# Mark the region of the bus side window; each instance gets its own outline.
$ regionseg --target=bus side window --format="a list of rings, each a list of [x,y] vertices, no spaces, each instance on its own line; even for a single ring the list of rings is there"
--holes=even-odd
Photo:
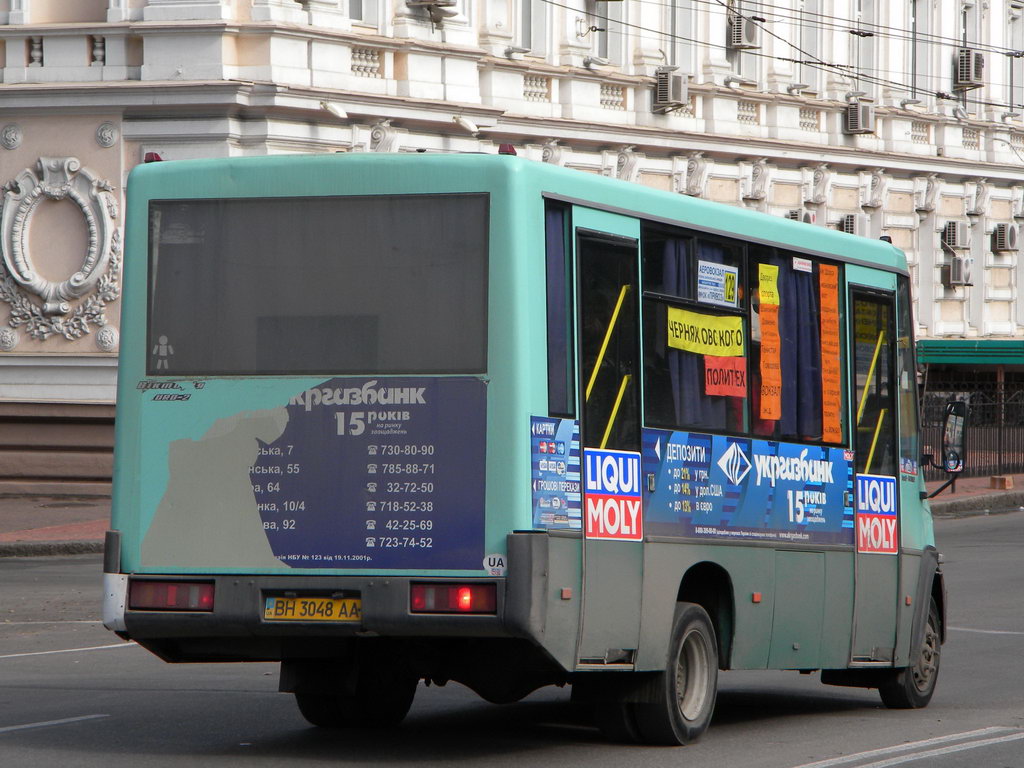
[[[870,296],[857,296],[854,300],[853,332],[855,363],[855,383],[856,469],[857,473],[896,476],[896,458],[894,454],[896,415],[894,411],[893,366],[892,346],[893,334],[892,300]]]
[[[751,351],[750,355],[753,431],[756,436],[840,444],[844,440],[839,327],[838,267],[820,264],[795,254],[770,248],[751,247],[749,286],[751,298]]]
[[[573,360],[573,348],[574,328],[571,295],[570,263],[568,257],[568,209],[564,206],[548,202],[545,208],[545,239],[547,318],[548,405],[550,415],[569,417],[575,416],[575,378]]]
[[[747,330],[742,311],[745,303],[742,280],[744,252],[739,244],[686,236],[653,228],[643,233],[645,418],[651,426],[742,433],[746,431],[747,374]]]

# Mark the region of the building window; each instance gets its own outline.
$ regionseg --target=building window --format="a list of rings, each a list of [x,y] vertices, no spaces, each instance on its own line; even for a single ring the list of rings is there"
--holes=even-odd
[[[537,3],[532,0],[519,0],[516,19],[518,46],[536,55],[543,55],[546,51],[547,5],[543,3]],[[602,23],[595,26],[604,26]]]
[[[876,19],[877,12],[875,0],[856,0],[855,11],[855,25],[850,36],[853,49],[851,58],[855,66],[855,75],[857,82],[857,89],[869,94],[875,92],[875,80],[874,76],[879,63],[876,59],[877,49],[875,44],[877,28]]]
[[[684,72],[694,72],[693,55],[693,45],[691,41],[694,37],[695,23],[695,17],[692,0],[677,0],[669,4],[667,25],[668,33],[665,49],[668,53],[669,65],[677,67]]]
[[[812,62],[820,60],[822,25],[820,0],[803,0],[799,8],[798,28],[802,62],[799,66],[798,73],[798,81],[807,86],[809,90],[816,92],[820,91],[821,71],[820,66],[815,66]]]
[[[1024,58],[1013,55],[1007,57],[1007,100],[1010,112],[1020,112],[1024,101]],[[1024,4],[1018,3],[1010,3],[1008,11],[1008,42],[1011,49],[1018,52],[1024,51],[1024,9]]]

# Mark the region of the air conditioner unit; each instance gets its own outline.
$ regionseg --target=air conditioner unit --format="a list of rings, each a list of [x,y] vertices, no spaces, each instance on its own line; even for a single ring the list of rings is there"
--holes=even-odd
[[[992,245],[991,250],[995,252],[1010,252],[1018,250],[1018,228],[1016,224],[1001,223],[997,223],[992,233]]]
[[[979,51],[968,48],[960,48],[957,52],[955,61],[954,82],[953,86],[955,90],[967,90],[982,87],[984,83],[983,75],[984,65],[984,55]]]
[[[943,265],[941,269],[943,283],[950,287],[957,286],[969,286],[973,284],[970,281],[970,258],[963,256],[955,256],[950,259],[949,265]]]
[[[786,214],[786,218],[793,221],[797,221],[808,224],[814,224],[816,220],[816,212],[799,209],[791,209]]]
[[[862,214],[845,214],[837,223],[837,229],[845,233],[854,235],[865,236],[867,231],[867,218]]]
[[[684,76],[679,74],[674,74],[675,67],[664,67],[656,70],[655,75],[656,81],[652,99],[652,110],[659,113],[666,112],[686,106],[688,102],[688,93],[686,80]]]
[[[869,134],[875,132],[875,121],[873,109],[871,105],[853,102],[846,105],[843,117],[843,133],[848,134]]]
[[[736,14],[730,18],[727,33],[728,48],[740,50],[761,48],[759,40],[760,32],[760,27],[752,20]]]
[[[954,249],[968,249],[970,246],[970,229],[967,223],[962,221],[948,221],[944,226],[941,235],[942,243],[949,248]]]

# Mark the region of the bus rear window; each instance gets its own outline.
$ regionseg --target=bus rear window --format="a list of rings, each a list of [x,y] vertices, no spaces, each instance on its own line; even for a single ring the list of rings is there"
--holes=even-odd
[[[185,200],[150,203],[150,275],[147,375],[436,374],[484,372],[486,367],[487,252],[488,202],[486,194]]]

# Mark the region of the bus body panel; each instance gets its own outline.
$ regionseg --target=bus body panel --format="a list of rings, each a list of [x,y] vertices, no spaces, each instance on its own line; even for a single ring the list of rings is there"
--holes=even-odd
[[[530,650],[545,682],[563,682],[598,669],[664,671],[677,601],[703,604],[714,620],[723,668],[842,669],[859,663],[906,666],[937,578],[933,534],[920,472],[896,473],[901,550],[896,556],[858,553],[855,542],[750,542],[646,533],[639,541],[592,540],[577,531],[544,530],[536,518],[531,429],[534,418],[566,418],[548,410],[544,202],[561,201],[567,205],[573,301],[580,295],[578,233],[640,240],[644,221],[773,246],[842,264],[840,291],[846,313],[856,296],[895,296],[897,277],[907,273],[904,258],[893,246],[769,216],[514,158],[490,156],[364,155],[181,162],[141,167],[132,172],[128,215],[112,526],[120,543],[119,571],[130,581],[173,576],[216,583],[217,603],[208,615],[127,610],[122,631],[169,660],[328,658],[365,634],[412,642],[484,642],[496,667]],[[146,374],[150,343],[147,326],[149,203],[169,200],[404,195],[487,195],[486,366],[482,371],[444,376],[358,372],[258,376]],[[482,494],[473,563],[464,558],[457,567],[398,564],[363,567],[322,560],[280,560],[261,518],[253,468],[308,402],[306,394],[339,379],[338,389],[411,387],[445,378],[482,391],[481,468],[464,479]],[[319,625],[265,622],[259,607],[268,594],[360,594],[363,618],[360,623]],[[497,585],[495,613],[484,616],[410,614],[410,582],[456,580]],[[856,441],[852,392],[857,351],[849,318],[841,325],[846,442],[813,446],[852,454]],[[588,383],[581,350],[574,358],[577,389]],[[348,410],[325,418],[351,427]],[[639,295],[634,310],[638,329],[645,326]],[[422,667],[444,678],[431,655]],[[158,393],[191,396],[187,399],[153,399]],[[581,323],[581,309],[572,306],[573,323]],[[586,398],[578,391],[577,421]]]

